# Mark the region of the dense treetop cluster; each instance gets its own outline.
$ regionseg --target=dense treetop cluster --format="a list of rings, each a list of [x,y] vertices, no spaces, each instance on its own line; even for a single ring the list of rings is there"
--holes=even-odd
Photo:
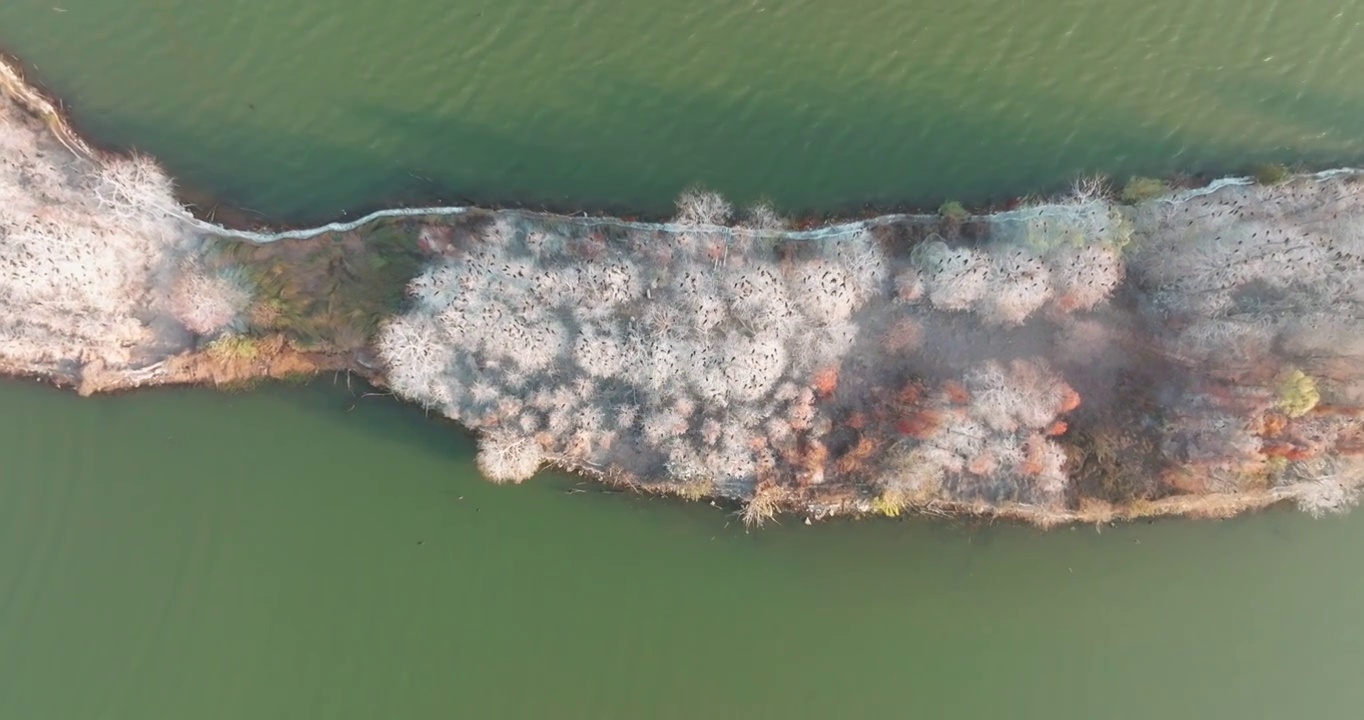
[[[144,157],[83,157],[62,146],[44,126],[7,98],[0,98],[0,308],[0,363],[32,371],[97,362],[108,367],[131,367],[184,348],[191,333],[215,334],[227,328],[249,300],[246,285],[206,274],[199,259],[206,246],[180,219],[184,216],[166,173]]]
[[[1354,414],[1316,412],[1323,390],[1335,401],[1357,401],[1349,350],[1335,346],[1327,363],[1323,339],[1359,322],[1351,293],[1357,293],[1354,220],[1320,228],[1323,203],[1354,203],[1353,185],[1307,181],[1289,188],[1226,188],[1199,197],[1163,197],[1123,207],[1090,188],[1062,201],[967,219],[870,221],[809,237],[786,231],[769,207],[736,218],[723,198],[699,191],[683,195],[675,223],[653,227],[502,212],[462,227],[450,251],[410,283],[411,308],[385,325],[376,343],[394,390],[481,431],[480,467],[495,481],[522,481],[548,461],[691,495],[743,497],[758,521],[782,504],[812,503],[857,488],[881,510],[947,501],[1065,508],[1086,495],[1127,502],[1179,491],[1238,492],[1278,488],[1316,510],[1346,504],[1358,482],[1350,455],[1359,426]],[[1147,479],[1116,484],[1123,465],[1147,470]],[[1119,386],[1141,393],[1127,408]]]

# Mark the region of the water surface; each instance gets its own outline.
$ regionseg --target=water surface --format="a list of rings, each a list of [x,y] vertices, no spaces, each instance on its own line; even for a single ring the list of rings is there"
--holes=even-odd
[[[86,400],[21,381],[0,388],[0,718],[660,718],[1001,717],[1034,718],[1267,717],[1358,718],[1364,700],[1357,669],[1364,663],[1364,521],[1273,512],[1224,523],[1174,522],[1052,532],[920,522],[781,526],[750,536],[717,508],[574,489],[574,480],[550,475],[523,487],[493,487],[476,478],[470,441],[452,427],[384,398],[359,398],[325,377],[306,387],[271,386],[247,395],[165,390]],[[329,218],[363,204],[433,195],[664,210],[679,187],[701,181],[742,199],[767,194],[789,208],[824,210],[871,202],[985,198],[1051,188],[1081,171],[1161,173],[1227,169],[1269,159],[1341,164],[1364,156],[1362,7],[1352,0],[1099,3],[1063,0],[892,3],[883,0],[491,2],[419,0],[216,0],[9,0],[0,5],[0,45],[20,53],[99,141],[154,152],[182,179],[278,219]]]
[[[751,536],[715,508],[593,492],[569,493],[573,480],[550,476],[523,487],[496,487],[477,479],[468,441],[450,427],[383,398],[357,398],[325,378],[306,388],[277,386],[246,395],[164,390],[90,400],[15,381],[0,388],[0,601],[0,718],[643,718],[1015,717],[1019,718],[1358,717],[1364,690],[1355,678],[1364,654],[1364,626],[1356,621],[1364,586],[1364,522],[1277,512],[1225,523],[1168,523],[1042,533],[1005,525],[972,529],[925,522],[805,525],[794,521]]]
[[[8,0],[0,5],[0,43],[34,64],[37,76],[65,98],[79,123],[109,144],[137,147],[165,160],[181,179],[275,218],[323,219],[391,199],[475,199],[664,212],[680,188],[699,181],[744,200],[765,194],[791,210],[828,210],[877,203],[934,203],[948,196],[971,200],[1056,188],[1080,172],[1130,173],[1221,172],[1268,160],[1337,164],[1364,158],[1363,8],[1357,0],[1153,0],[1138,4],[1068,0],[924,0],[914,3],[879,0],[591,0],[567,3],[475,0],[214,0]]]

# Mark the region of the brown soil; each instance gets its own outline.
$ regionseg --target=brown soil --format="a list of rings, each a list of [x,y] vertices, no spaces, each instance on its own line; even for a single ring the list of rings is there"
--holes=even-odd
[[[227,357],[207,351],[190,351],[169,358],[151,369],[133,374],[119,370],[108,370],[98,361],[89,363],[80,369],[77,377],[49,377],[56,385],[74,387],[82,396],[156,386],[193,385],[228,388],[245,386],[257,381],[273,379],[283,380],[329,372],[345,371],[362,373],[363,369],[353,357],[341,354],[299,350],[280,334],[257,340],[255,357]]]

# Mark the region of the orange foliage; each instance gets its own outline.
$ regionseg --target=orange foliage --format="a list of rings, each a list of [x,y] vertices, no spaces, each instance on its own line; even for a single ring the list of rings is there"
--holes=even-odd
[[[896,399],[898,403],[909,406],[917,405],[924,398],[924,387],[921,382],[913,381],[906,384],[898,393]]]
[[[1265,455],[1273,457],[1282,457],[1290,461],[1297,461],[1309,459],[1316,454],[1307,449],[1301,448],[1288,444],[1279,443],[1265,446],[1262,451]]]
[[[799,451],[797,481],[801,486],[821,482],[824,476],[824,466],[828,459],[829,451],[823,443],[817,440],[810,439],[802,444]]]
[[[1219,406],[1233,409],[1244,408],[1265,399],[1265,392],[1246,386],[1235,386],[1219,382],[1209,382],[1200,388],[1206,395],[1216,401]]]
[[[964,405],[970,403],[970,393],[961,382],[954,380],[949,380],[943,384],[943,390],[950,402],[954,404]]]
[[[895,323],[886,333],[882,339],[881,348],[888,353],[899,353],[913,350],[918,347],[922,339],[922,330],[916,321],[906,318]]]
[[[1338,439],[1335,451],[1340,454],[1353,456],[1364,454],[1364,435],[1357,431],[1344,434]]]
[[[1316,415],[1328,415],[1337,416],[1358,417],[1364,413],[1364,408],[1360,408],[1337,405],[1331,405],[1324,403],[1319,403],[1311,412]]]
[[[848,417],[845,423],[848,427],[858,430],[863,430],[868,422],[865,414],[859,411],[853,411]]]
[[[852,475],[863,462],[874,454],[878,445],[866,435],[862,435],[856,444],[840,457],[836,465],[836,472],[841,476]]]
[[[1161,476],[1162,483],[1175,490],[1187,494],[1199,494],[1206,493],[1208,489],[1206,481],[1207,473],[1198,473],[1192,472],[1187,468],[1172,468],[1163,472]]]
[[[1073,411],[1079,407],[1081,403],[1081,397],[1079,393],[1069,386],[1065,386],[1064,389],[1060,412],[1065,413]]]
[[[839,377],[839,370],[835,365],[821,370],[815,373],[811,385],[816,394],[821,398],[830,396],[837,388]]]
[[[902,434],[922,440],[928,439],[934,436],[941,425],[942,419],[939,413],[930,409],[926,409],[913,412],[903,417],[896,422],[896,430]]]
[[[1045,444],[1040,442],[1030,441],[1025,444],[1025,459],[1020,468],[1025,475],[1034,476],[1041,474],[1045,467],[1043,451],[1045,450]]]
[[[1278,412],[1268,412],[1263,416],[1260,435],[1267,437],[1273,437],[1281,434],[1287,429],[1289,421],[1286,415]]]
[[[817,440],[812,440],[806,445],[805,458],[804,463],[809,467],[813,467],[822,466],[827,460],[829,452],[826,446],[821,442]]]
[[[993,455],[989,453],[982,453],[972,459],[965,467],[967,472],[978,476],[989,475],[995,471],[997,464]]]
[[[1072,293],[1068,293],[1055,298],[1056,307],[1065,312],[1070,312],[1078,308],[1080,305],[1078,294]]]
[[[1068,423],[1063,420],[1057,420],[1047,427],[1045,434],[1048,436],[1058,436],[1064,434],[1068,429]]]

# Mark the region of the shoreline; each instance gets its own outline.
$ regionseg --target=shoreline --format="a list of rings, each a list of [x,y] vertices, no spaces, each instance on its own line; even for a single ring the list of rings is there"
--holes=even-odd
[[[1126,521],[1159,516],[1226,517],[1300,498],[1289,486],[1273,485],[1230,492],[1203,489],[1117,503],[1090,497],[1062,505],[1012,500],[954,500],[928,496],[872,495],[850,485],[795,490],[761,485],[750,498],[707,485],[700,492],[677,485],[642,483],[630,473],[604,469],[586,459],[551,453],[542,459],[548,465],[627,489],[745,503],[747,508],[762,504],[758,521],[779,513],[805,516],[807,521],[846,515],[919,515],[1003,519],[1047,527],[1064,524]],[[85,360],[76,366],[0,363],[0,374],[35,378],[88,395],[164,385],[202,385],[230,387],[262,379],[280,379],[330,371],[354,373],[381,389],[393,384],[369,353],[369,334],[388,320],[379,315],[361,330],[361,342],[338,343],[324,338],[317,347],[304,347],[285,331],[252,334],[249,351],[230,355],[200,342],[146,365],[106,368],[103,360]],[[659,234],[683,238],[701,234],[734,235],[732,225],[690,221],[647,222],[585,213],[568,215],[522,208],[451,206],[378,209],[354,220],[265,232],[219,224],[205,220],[202,206],[186,206],[183,194],[175,194],[176,207],[162,209],[171,219],[209,238],[243,242],[265,254],[240,263],[242,267],[260,267],[262,259],[285,257],[302,243],[314,247],[347,237],[362,244],[390,220],[412,236],[419,227],[461,232],[462,224],[517,222],[534,226],[577,227],[580,233]],[[742,229],[749,242],[794,243],[838,240],[850,235],[904,232],[906,228],[926,228],[931,238],[946,220],[936,212],[869,213],[796,222],[792,230],[783,226]],[[0,55],[0,94],[7,94],[41,123],[69,152],[97,166],[127,156],[92,145],[73,128],[60,103],[28,83],[9,56]],[[1023,205],[1016,200],[953,221],[952,227],[1034,223],[1058,205]],[[1164,196],[1149,203],[1181,207],[1228,189],[1255,187],[1253,177],[1223,177],[1200,186],[1168,185]],[[1362,172],[1350,167],[1293,176],[1294,181],[1312,180],[1321,185],[1353,179]],[[422,248],[411,253],[417,262],[445,262],[450,249]],[[482,424],[455,419],[465,429],[478,433]],[[246,213],[218,208],[229,221]]]
[[[258,235],[274,236],[278,239],[302,239],[331,231],[332,226],[356,227],[380,218],[425,215],[453,215],[473,210],[512,211],[532,216],[579,219],[585,222],[623,222],[642,226],[666,225],[671,218],[667,215],[632,212],[630,208],[610,203],[594,204],[526,204],[499,198],[454,205],[419,201],[412,204],[394,204],[377,201],[343,213],[334,220],[273,220],[257,210],[220,203],[209,189],[176,187],[176,198],[198,224],[199,229],[226,237],[258,242]],[[95,143],[81,133],[58,95],[29,77],[30,69],[19,56],[0,47],[0,92],[7,92],[44,120],[67,147],[91,157],[124,157],[127,153]],[[940,207],[911,201],[881,205],[869,203],[796,215],[792,224],[799,229],[818,232],[856,224],[919,217],[937,217]],[[1202,191],[1216,188],[1227,182],[1254,182],[1250,175],[1195,172],[1161,179],[1177,191]],[[1029,193],[990,199],[964,206],[971,215],[986,216],[1017,209],[1032,199],[1048,197]],[[1345,166],[1314,169],[1294,166],[1294,174],[1323,177],[1344,172],[1362,172],[1360,168]]]
[[[75,392],[83,397],[175,387],[206,387],[222,392],[253,388],[257,382],[286,381],[333,372],[353,375],[377,389],[387,390],[383,377],[351,358],[286,348],[280,354],[255,363],[225,363],[196,351],[177,356],[132,381],[125,375],[77,377],[68,374],[0,366],[0,376],[42,383],[60,391]],[[1074,510],[1055,510],[1034,506],[938,502],[906,507],[896,516],[1017,522],[1045,530],[1070,525],[1091,524],[1101,529],[1105,524],[1177,517],[1222,520],[1292,502],[1292,495],[1273,491],[1254,494],[1210,494],[1171,497],[1123,506],[1095,502]],[[884,518],[876,508],[846,504],[817,505],[794,503],[780,505],[779,515],[811,522],[847,518]],[[678,500],[678,494],[620,480],[592,468],[552,463],[551,469],[589,479],[605,488],[644,494],[658,494]],[[684,501],[719,501],[737,515],[742,514],[742,501],[720,494],[680,498]],[[471,428],[455,422],[462,432],[473,432]]]
[[[271,222],[262,219],[252,223],[231,221],[251,217],[265,217],[256,211],[217,203],[208,191],[191,190],[192,197],[182,197],[177,186],[177,198],[187,212],[187,219],[196,229],[220,237],[258,243],[292,239],[309,239],[326,233],[352,230],[384,218],[461,215],[476,211],[511,211],[527,216],[594,224],[608,223],[637,228],[690,229],[669,225],[670,217],[633,214],[607,206],[528,206],[511,203],[444,205],[419,204],[394,206],[377,203],[372,207],[359,209],[357,217],[315,223]],[[66,147],[92,158],[123,157],[125,153],[93,144],[80,134],[54,94],[26,79],[24,63],[15,55],[0,49],[0,93],[8,93],[35,115],[43,119]],[[784,235],[812,239],[844,230],[906,220],[938,218],[940,209],[909,203],[887,206],[865,205],[855,212],[821,212],[798,217],[793,223],[797,230]],[[1168,199],[1174,201],[1210,193],[1229,185],[1248,185],[1256,182],[1252,175],[1218,175],[1200,173],[1162,179],[1174,192]],[[1021,195],[965,208],[973,216],[996,216],[1017,210],[1034,195]],[[1364,168],[1340,166],[1311,170],[1295,170],[1293,175],[1324,179],[1342,175],[1364,173]],[[208,213],[222,214],[228,219],[220,223]]]

